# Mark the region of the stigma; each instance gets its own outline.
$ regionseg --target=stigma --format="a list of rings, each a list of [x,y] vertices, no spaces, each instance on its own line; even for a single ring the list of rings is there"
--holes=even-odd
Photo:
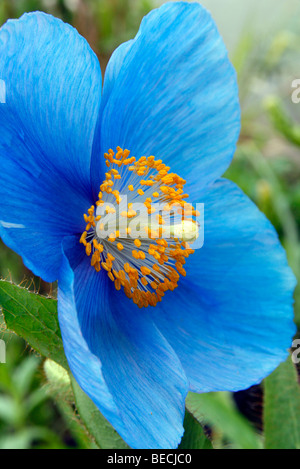
[[[91,267],[98,272],[103,271],[114,284],[117,291],[123,289],[126,296],[140,307],[156,306],[168,291],[173,291],[177,288],[181,276],[186,276],[185,264],[189,256],[194,253],[192,245],[199,236],[199,225],[196,219],[200,214],[185,200],[189,197],[184,191],[185,180],[178,175],[171,172],[169,167],[153,156],[136,158],[130,155],[130,151],[118,147],[115,153],[111,148],[104,156],[107,169],[97,199],[84,216],[86,227],[80,238],[80,243],[84,246],[86,254],[91,260]]]

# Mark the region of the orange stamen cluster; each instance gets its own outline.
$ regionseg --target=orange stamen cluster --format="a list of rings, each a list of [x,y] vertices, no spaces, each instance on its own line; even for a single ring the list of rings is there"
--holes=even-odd
[[[123,288],[127,297],[140,307],[154,306],[161,301],[167,291],[172,291],[177,288],[180,275],[185,276],[186,272],[184,268],[187,259],[194,251],[187,242],[172,235],[165,237],[171,219],[180,221],[184,213],[185,221],[187,215],[191,217],[199,215],[192,205],[184,201],[188,196],[183,189],[186,181],[176,174],[171,172],[169,167],[153,156],[138,158],[130,157],[130,151],[118,147],[116,154],[112,149],[104,154],[107,171],[96,202],[83,216],[87,226],[79,241],[84,245],[87,256],[91,256],[91,264],[98,273],[102,268],[114,284],[117,291]],[[134,239],[130,237],[131,229],[129,224],[137,215],[133,205],[137,202],[142,203],[147,216],[154,214],[156,220],[154,224],[145,223],[143,237]],[[121,194],[131,200],[124,211],[120,208],[118,229],[114,229],[105,240],[99,237],[99,231],[104,229],[103,216],[115,216],[122,201]],[[153,204],[158,202],[163,204],[163,212],[156,213],[156,209]],[[101,208],[104,215],[96,215]]]

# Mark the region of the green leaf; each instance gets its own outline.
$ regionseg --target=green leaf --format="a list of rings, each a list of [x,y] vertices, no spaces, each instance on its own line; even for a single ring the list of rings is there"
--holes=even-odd
[[[201,394],[189,393],[186,402],[186,407],[197,420],[210,426],[236,447],[242,449],[256,449],[261,448],[260,440],[253,427],[238,411],[235,406],[230,393],[223,392],[221,393],[213,393]]]
[[[4,319],[8,329],[12,330],[22,337],[36,350],[42,355],[52,360],[68,370],[68,367],[64,352],[57,316],[57,301],[40,296],[30,292],[9,282],[0,280],[0,304],[2,308]],[[111,449],[124,449],[128,447],[118,434],[102,415],[93,403],[78,386],[74,379],[72,379],[72,384],[77,408],[84,423],[90,434],[94,437],[97,444],[100,448]]]
[[[186,410],[184,422],[184,427],[185,431],[181,442],[178,449],[213,449],[211,441],[206,436],[203,428],[199,422],[193,416],[188,410]]]
[[[41,441],[48,442],[56,449],[67,449],[60,441],[54,432],[46,428],[42,427],[29,427],[12,434],[6,434],[0,438],[0,450],[5,449],[21,449],[29,449],[34,441],[35,443],[35,449],[37,441]]]
[[[25,358],[16,369],[13,374],[12,379],[14,387],[15,394],[18,395],[20,399],[24,398],[29,391],[33,380],[38,368],[41,359],[35,356],[36,355],[32,355]]]
[[[265,439],[265,449],[300,449],[300,391],[296,369],[292,362],[290,356],[287,361],[279,366],[264,382],[265,395],[264,398],[264,417]]]
[[[77,408],[82,419],[86,427],[90,433],[94,437],[97,444],[101,449],[128,449],[128,446],[104,417],[91,400],[81,389],[73,377],[71,377],[71,380]]]
[[[67,369],[67,363],[64,352],[57,315],[57,301],[52,299],[43,297],[6,281],[0,280],[0,304],[2,309],[5,322],[8,328],[23,338],[36,350],[43,356],[50,358]]]
[[[20,407],[16,401],[10,396],[2,395],[0,395],[0,422],[3,421],[12,426],[18,426],[22,420],[23,416]]]

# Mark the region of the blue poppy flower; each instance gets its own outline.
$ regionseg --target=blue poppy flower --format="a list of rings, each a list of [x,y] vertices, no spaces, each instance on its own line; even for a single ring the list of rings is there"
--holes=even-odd
[[[259,382],[284,360],[294,332],[292,298],[295,280],[287,264],[285,253],[271,224],[232,182],[220,178],[231,162],[239,134],[240,116],[236,76],[221,38],[210,15],[197,3],[176,2],[163,5],[144,18],[137,37],[116,49],[106,69],[103,91],[99,62],[86,41],[70,26],[55,18],[39,12],[24,15],[20,20],[7,22],[0,30],[0,78],[5,84],[5,102],[0,103],[0,199],[0,235],[7,245],[21,255],[27,267],[48,282],[59,280],[58,313],[66,356],[76,380],[129,445],[134,448],[176,448],[181,439],[186,395],[189,390],[199,392],[242,389]],[[181,207],[190,201],[205,203],[205,239],[203,248],[194,250],[176,230],[165,240],[162,236],[164,220],[158,213],[156,230],[144,224],[149,237],[140,241],[121,237],[118,228],[103,241],[98,233],[103,229],[98,210],[110,201],[121,202],[121,193],[130,201],[139,199],[151,213],[153,199],[163,200],[169,210],[176,201]],[[129,204],[123,220],[135,219],[135,212]],[[113,215],[114,209],[108,208],[106,213]],[[188,205],[193,215],[195,206]]]

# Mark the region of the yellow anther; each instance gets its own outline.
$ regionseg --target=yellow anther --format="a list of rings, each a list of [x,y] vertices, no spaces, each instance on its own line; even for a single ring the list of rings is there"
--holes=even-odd
[[[116,213],[116,212],[115,208],[108,206],[106,206],[106,212],[107,214],[111,213],[112,214]]]
[[[154,251],[154,253],[152,254],[155,259],[163,263],[164,262],[161,258],[160,254],[159,253]]]
[[[87,256],[90,256],[92,250],[92,246],[91,243],[87,243],[86,246],[86,252]]]
[[[160,239],[156,240],[156,242],[157,244],[166,248],[168,247],[168,244],[166,240],[164,239]]]
[[[129,273],[130,271],[130,264],[129,263],[125,263],[124,265],[124,269],[126,273]]]
[[[120,242],[118,244],[117,242],[117,247],[119,251],[121,251],[125,248],[124,247]]]
[[[115,259],[115,258],[112,254],[108,252],[107,255],[106,255],[109,260],[114,261]]]
[[[148,284],[148,280],[147,282],[146,278],[142,277],[144,278],[141,278],[141,283],[145,286],[149,285]]]
[[[86,245],[86,241],[87,231],[83,232],[82,236],[81,234],[80,243],[81,243],[85,245]]]
[[[145,266],[141,266],[140,269],[143,275],[146,276],[151,274],[151,270]]]
[[[112,269],[112,271],[116,279],[119,279],[119,275],[117,271],[114,269]]]
[[[108,276],[113,282],[115,280],[113,274],[110,272],[108,272]]]
[[[141,185],[150,186],[150,187],[154,185],[154,181],[148,180],[141,180],[140,183]]]
[[[126,280],[126,276],[124,271],[122,270],[120,270],[119,273],[118,273],[121,280],[124,281]]]
[[[155,213],[156,209],[152,206],[151,205],[148,209],[148,214],[151,214]]]
[[[138,251],[134,250],[132,250],[132,255],[135,259],[139,259],[139,255]]]
[[[94,266],[95,266],[96,263],[99,262],[100,258],[100,255],[98,251],[95,251],[93,255],[92,254],[91,265]]]
[[[130,218],[132,218],[136,216],[137,214],[137,212],[133,210],[130,209],[127,213],[127,217]]]
[[[139,239],[135,239],[134,242],[135,246],[139,248],[141,245],[141,241]]]
[[[133,192],[134,190],[134,189],[133,185],[129,185],[128,188],[129,191]]]
[[[102,262],[101,265],[104,269],[105,270],[108,272],[112,269],[106,264],[108,263]]]
[[[146,254],[142,251],[138,251],[139,259],[145,260],[144,259],[146,258]]]

